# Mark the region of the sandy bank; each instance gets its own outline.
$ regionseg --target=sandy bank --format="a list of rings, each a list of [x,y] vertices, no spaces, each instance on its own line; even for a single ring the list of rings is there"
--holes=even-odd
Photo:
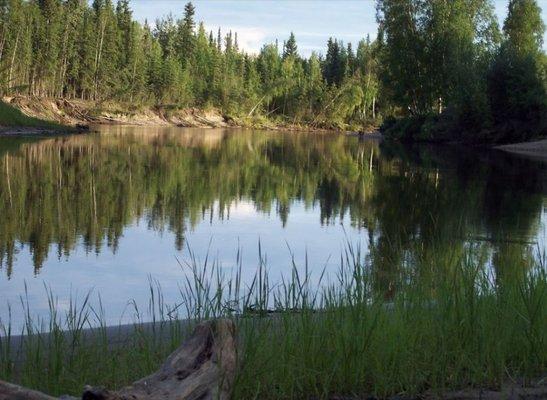
[[[521,143],[505,145],[494,147],[497,149],[512,153],[518,154],[524,156],[535,159],[547,161],[547,139],[543,139],[543,140]]]
[[[203,110],[192,108],[181,109],[162,107],[136,107],[126,110],[118,104],[110,103],[98,103],[90,101],[28,97],[22,96],[4,97],[3,102],[15,107],[28,116],[54,122],[66,126],[79,127],[94,124],[121,124],[147,126],[167,126],[198,127],[202,128],[209,127],[216,128],[232,126],[232,122],[217,110]]]
[[[265,118],[233,118],[222,113],[219,109],[179,108],[173,105],[169,106],[136,106],[111,102],[96,102],[87,100],[56,98],[43,98],[23,96],[2,98],[2,101],[18,109],[26,116],[56,123],[63,126],[79,128],[94,125],[170,126],[202,128],[224,128],[231,127],[252,128],[269,130],[322,133],[339,132],[362,138],[373,139],[381,138],[381,134],[373,126],[363,132],[346,131],[344,128],[318,124],[300,123],[294,121],[272,120]],[[17,128],[5,132],[13,134],[44,134],[44,130],[37,129]]]

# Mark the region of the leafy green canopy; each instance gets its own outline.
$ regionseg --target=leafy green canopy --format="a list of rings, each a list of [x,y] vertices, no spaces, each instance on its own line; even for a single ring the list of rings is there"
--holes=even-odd
[[[414,140],[442,140],[517,141],[547,135],[547,83],[545,73],[546,59],[542,47],[545,28],[541,16],[541,11],[535,0],[511,0],[508,5],[508,14],[502,34],[499,29],[490,0],[457,0],[449,1],[427,0],[377,0],[379,30],[380,68],[383,87],[382,96],[395,106],[392,115],[405,117],[402,122],[386,124],[387,135]]]

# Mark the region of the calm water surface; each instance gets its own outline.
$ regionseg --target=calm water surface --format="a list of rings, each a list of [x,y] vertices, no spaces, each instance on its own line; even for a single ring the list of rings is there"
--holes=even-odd
[[[182,268],[192,252],[202,260],[209,254],[228,271],[235,267],[238,248],[242,251],[244,279],[253,276],[257,267],[259,241],[273,277],[290,272],[292,256],[303,267],[307,258],[312,274],[319,275],[324,268],[334,274],[346,241],[360,245],[363,253],[384,278],[386,291],[399,268],[408,268],[427,249],[442,253],[445,249],[475,245],[485,248],[494,275],[506,257],[521,258],[533,256],[546,247],[547,164],[491,151],[475,151],[452,148],[406,147],[333,135],[315,135],[254,131],[160,128],[104,127],[96,134],[40,139],[0,138],[0,319],[7,320],[9,303],[14,324],[20,325],[23,319],[19,298],[26,295],[34,315],[47,315],[46,286],[57,296],[60,309],[68,308],[69,299],[85,295],[90,290],[101,295],[108,322],[129,321],[128,300],[133,299],[140,305],[147,305],[150,278],[160,283],[167,303],[177,303],[179,287],[188,271]]]

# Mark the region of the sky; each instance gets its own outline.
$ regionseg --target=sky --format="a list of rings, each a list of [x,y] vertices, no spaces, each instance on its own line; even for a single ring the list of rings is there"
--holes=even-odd
[[[355,44],[369,34],[372,40],[376,37],[377,26],[375,18],[375,0],[193,0],[196,10],[196,20],[204,22],[206,28],[215,32],[220,27],[223,32],[237,31],[239,44],[241,48],[250,53],[257,53],[264,43],[273,43],[278,38],[281,44],[292,31],[296,36],[299,54],[308,56],[314,51],[325,54],[327,41],[330,36],[343,40],[345,44],[351,42]],[[143,22],[147,19],[151,24],[157,19],[171,13],[177,18],[182,16],[186,0],[129,0],[136,19]],[[505,17],[508,0],[494,0],[496,12],[501,26]],[[538,0],[543,18],[547,23],[547,0]]]

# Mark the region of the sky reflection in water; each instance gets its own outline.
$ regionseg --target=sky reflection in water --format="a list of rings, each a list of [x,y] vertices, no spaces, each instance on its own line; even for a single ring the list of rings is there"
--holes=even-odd
[[[12,304],[12,318],[17,326],[23,321],[19,299],[26,283],[33,313],[47,315],[46,284],[58,298],[61,306],[67,307],[70,294],[82,297],[89,289],[101,294],[109,324],[117,323],[132,298],[145,307],[148,299],[148,282],[151,277],[161,284],[167,303],[175,303],[185,270],[182,266],[189,256],[188,247],[203,261],[207,252],[228,271],[235,266],[237,248],[243,251],[243,274],[248,280],[257,269],[259,240],[273,278],[291,270],[291,252],[302,269],[306,258],[315,277],[324,269],[335,274],[345,242],[359,243],[370,264],[383,276],[378,282],[387,292],[399,268],[417,261],[423,251],[442,253],[474,244],[488,251],[494,274],[503,257],[525,258],[545,247],[546,164],[510,156],[498,152],[422,147],[409,148],[336,135],[314,135],[272,132],[155,128],[102,127],[99,134],[37,140],[0,138],[0,246],[0,317],[5,320],[8,314],[7,302]],[[124,321],[131,321],[131,312],[126,310]]]

